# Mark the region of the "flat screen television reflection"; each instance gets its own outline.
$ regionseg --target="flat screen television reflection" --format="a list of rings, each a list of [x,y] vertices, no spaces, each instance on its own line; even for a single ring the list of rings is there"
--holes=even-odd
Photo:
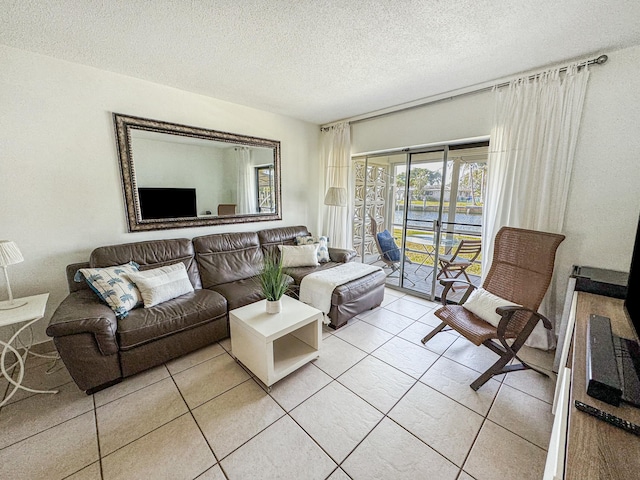
[[[138,193],[141,211],[142,220],[173,218],[197,217],[196,196],[196,188],[153,188],[145,187],[143,188],[138,188]]]

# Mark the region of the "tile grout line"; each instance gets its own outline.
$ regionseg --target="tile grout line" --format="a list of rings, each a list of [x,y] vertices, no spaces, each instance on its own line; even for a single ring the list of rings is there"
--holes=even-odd
[[[226,480],[228,476],[222,467],[218,458],[201,428],[194,416],[192,410],[183,395],[177,384],[170,371],[169,371],[171,379],[175,387],[187,408],[188,412],[192,419],[210,450],[215,459],[215,463],[202,472],[198,474],[195,478],[200,476],[212,468],[216,465],[218,465],[223,474]]]
[[[438,360],[443,357],[444,353],[450,346],[440,354],[437,353],[438,357],[413,384],[398,400],[389,410],[384,416],[404,430],[419,441],[455,467],[459,468],[458,477],[463,467],[459,467],[454,462],[430,445],[399,423],[394,419],[388,415],[417,384],[420,383],[420,378],[429,371]],[[423,383],[428,388],[429,388],[443,395],[445,394]],[[462,406],[464,407],[473,412],[474,411],[463,405]],[[450,397],[444,395],[448,398]]]
[[[336,464],[336,468],[332,470],[329,476],[337,469],[340,468],[341,462],[336,461],[325,449],[317,440],[313,438],[313,437],[295,418],[291,416],[290,412],[294,410],[308,400],[324,389],[331,384],[337,380],[333,379],[328,384],[324,386],[312,395],[304,400],[294,407],[289,411],[285,411],[285,416],[288,416],[323,452],[332,461]]]
[[[463,465],[466,461],[478,437],[480,432],[486,421],[493,423],[533,445],[547,452],[547,450],[539,446],[527,439],[523,437],[519,434],[500,424],[491,420],[488,417],[494,404],[503,385],[505,385],[516,390],[533,398],[541,401],[550,405],[549,403],[534,396],[517,388],[505,383],[508,374],[513,372],[509,372],[501,375],[503,376],[499,381],[500,386],[499,386],[495,396],[494,396],[488,409],[486,415],[483,416],[483,421],[465,458]],[[472,368],[465,365],[453,359],[447,358],[449,357],[444,357],[444,353],[454,344],[452,343],[440,356],[440,358],[444,358],[448,360],[452,361],[468,369],[473,370]],[[450,397],[445,393],[431,387],[429,387],[466,408],[476,413],[473,409],[471,409],[457,400]],[[495,376],[490,378],[495,380]],[[477,373],[482,373],[477,371],[473,371]],[[427,371],[432,367],[430,366]]]
[[[391,407],[386,413],[381,411],[372,405],[375,408],[383,415],[379,422],[362,438],[339,464],[340,467],[366,439],[380,424],[386,418],[388,419],[411,435],[438,455],[456,466],[456,465],[443,455],[432,447],[427,444],[426,443],[404,427],[396,422],[393,418],[389,417],[388,415],[395,407],[408,393],[419,381],[417,378],[414,382],[406,391]],[[370,403],[355,392],[354,392],[345,385],[341,384],[351,392],[367,403],[371,405]],[[372,356],[370,353],[366,356]]]
[[[382,419],[377,423],[349,453],[342,462],[340,462],[339,466],[343,465],[342,464],[375,429],[386,417],[408,433],[432,450],[438,455],[446,460],[459,469],[456,478],[460,476],[463,471],[464,465],[476,441],[488,415],[497,397],[498,392],[495,393],[497,394],[493,397],[492,402],[485,416],[482,416],[483,420],[467,453],[460,467],[452,461],[437,450],[429,445],[417,436],[403,426],[398,423],[392,418],[388,415],[403,398],[407,395],[410,390],[414,388],[417,383],[420,382],[428,388],[430,388],[462,406],[472,412],[478,414],[474,410],[461,403],[456,400],[451,398],[442,392],[431,387],[427,385],[420,381],[420,378],[422,378],[440,358],[445,358],[452,360],[445,357],[444,357],[444,353],[452,346],[455,341],[450,345],[444,349],[442,353],[438,354],[438,353],[428,349],[427,350],[439,356],[425,371],[418,379],[415,379],[414,383],[407,390],[394,404],[387,413],[381,412],[383,415]],[[340,376],[345,373],[356,365],[361,362],[369,356],[377,359],[397,370],[412,378],[412,376],[407,374],[396,367],[387,363],[382,360],[378,359],[377,357],[373,356],[373,352],[380,348],[389,341],[396,337],[408,341],[398,335],[419,320],[414,320],[414,322],[406,327],[396,334],[393,334],[393,337],[378,347],[371,353],[365,352],[367,354],[364,358],[359,361],[340,375]],[[364,401],[370,405],[370,403],[355,392],[354,392],[345,385],[344,385],[337,380],[338,376],[333,380],[339,383],[346,388],[351,392]],[[502,385],[502,383],[506,377],[506,374],[501,380],[500,385]],[[380,328],[374,325],[368,324],[376,328]],[[467,368],[467,365],[459,364]],[[359,320],[364,321],[367,323],[369,323],[362,319]],[[350,343],[343,339],[343,340],[351,345]],[[499,387],[499,391],[501,387]]]
[[[467,462],[471,452],[475,445],[482,429],[487,421],[489,421],[488,417],[495,403],[498,396],[499,392],[502,387],[502,383],[501,383],[495,395],[492,400],[491,404],[487,410],[486,414],[483,417],[482,422],[478,430],[464,459],[460,468],[460,472],[462,472]]]
[[[418,322],[424,325],[428,325],[414,319],[381,307],[384,310],[407,318],[413,322],[396,333],[389,332],[361,318],[357,319],[368,325],[391,335],[391,337],[376,348],[371,352],[364,351],[359,347],[336,335],[337,331],[329,332],[324,340],[333,336],[365,354],[363,358],[358,361],[335,377],[326,372],[321,368],[312,363],[318,369],[331,378],[329,382],[318,390],[297,404],[288,411],[282,407],[275,398],[274,399],[268,391],[267,393],[278,406],[283,409],[284,414],[254,435],[223,458],[219,459],[218,458],[195,418],[193,414],[193,410],[215,399],[250,380],[256,382],[261,389],[262,387],[252,375],[247,379],[204,402],[192,408],[188,405],[177,384],[173,375],[166,365],[162,364],[182,398],[191,416],[212,453],[224,476],[228,479],[228,476],[220,464],[220,460],[227,457],[263,432],[268,428],[281,419],[287,416],[307,434],[316,445],[330,458],[337,464],[329,476],[339,470],[345,473],[340,467],[376,428],[384,421],[385,417],[417,439],[440,456],[455,465],[453,462],[390,417],[389,414],[406,396],[419,382],[459,404],[475,413],[478,413],[435,388],[426,384],[420,380],[433,366],[436,362],[442,358],[452,361],[466,368],[471,368],[451,358],[444,357],[444,355],[451,347],[455,341],[453,342],[440,353],[436,352],[424,347],[428,351],[437,355],[436,360],[430,364],[428,368],[420,375],[416,378],[394,366],[374,356],[374,353],[396,337],[409,343],[418,346],[409,340],[399,336],[403,332]],[[341,462],[336,462],[312,436],[292,417],[291,412],[315,395],[333,383],[334,381],[351,392],[358,398],[364,401],[375,409],[382,413],[382,417],[358,443],[351,450]],[[382,412],[348,387],[340,382],[338,378],[366,359],[372,357],[391,367],[401,373],[410,377],[414,381],[411,385],[398,399],[388,411],[387,413]],[[494,424],[502,428],[524,440],[528,443],[545,451],[546,450],[516,433],[494,421],[488,418],[496,402],[498,394],[503,388],[503,384],[511,388],[547,404],[549,403],[529,393],[512,386],[506,383],[506,374],[499,380],[500,386],[496,394],[493,398],[490,406],[486,413],[482,418],[482,422],[463,461],[456,478],[460,476],[473,448],[476,444],[480,433],[487,422]],[[104,478],[103,467],[102,463],[103,457],[101,452],[97,412],[98,407],[95,396],[92,397],[94,419],[96,430],[96,438],[98,450],[98,457],[101,478]],[[36,433],[4,447],[0,450],[7,448],[60,425],[84,415],[87,411],[44,429]],[[231,352],[222,346],[218,341],[223,352],[174,373],[179,374],[220,356],[226,353],[235,359],[231,354]],[[174,418],[115,450],[107,455],[105,457],[138,440],[184,415],[183,413]],[[166,379],[167,377],[161,379],[125,394],[100,406],[105,406],[120,399],[137,392],[145,388],[156,384]],[[18,403],[33,397],[33,395],[11,403],[7,406]],[[202,475],[215,466],[215,464],[206,470],[198,475]],[[5,389],[4,398],[10,386],[9,383]],[[93,462],[88,465],[83,466],[78,472],[93,464]],[[71,381],[60,385],[63,386],[73,382]],[[400,299],[405,297],[397,297],[394,301]],[[421,305],[419,302],[413,302],[417,305]],[[30,368],[37,368],[37,365]]]
[[[165,380],[171,376],[170,373],[168,376],[144,385],[139,388],[137,388],[122,395],[106,402],[100,405],[96,405],[96,409],[101,408],[115,402],[127,397],[140,391],[146,388],[157,384]],[[136,377],[135,376],[123,378],[123,382],[130,378]],[[118,383],[112,386],[120,385],[123,383]],[[100,391],[93,394],[95,399],[95,394],[99,393]],[[144,371],[139,373],[144,375]],[[111,388],[110,386],[106,388]]]
[[[217,464],[218,464],[247,443],[252,439],[264,431],[286,415],[287,413],[285,409],[274,399],[272,400],[282,409],[284,413],[279,417],[271,423],[262,429],[254,435],[235,448],[226,455],[218,460]],[[264,389],[259,381],[256,378],[252,377],[243,381],[237,385],[214,397],[201,404],[193,408],[196,409],[217,398],[246,383],[251,382],[255,384],[264,391],[266,395],[269,395]],[[217,459],[217,455],[213,454]]]
[[[98,458],[99,464],[100,476],[102,480],[104,479],[104,474],[100,442],[99,428],[97,414],[97,410],[95,398],[95,395],[92,395],[92,397],[94,408],[93,412],[94,414],[94,418],[96,429],[96,438],[98,450]]]
[[[10,444],[0,448],[0,451],[4,450],[20,443],[38,435],[42,433],[57,427],[63,424],[75,419],[92,411],[94,409],[90,409],[79,414],[71,417],[54,425],[52,425],[36,432],[25,437]]]
[[[99,464],[100,479],[102,480],[104,477],[102,466],[102,460],[100,450],[99,432],[98,428],[97,417],[95,409],[95,398],[92,398],[93,404],[94,405],[93,410],[94,422],[96,430],[96,443],[98,454],[98,460],[83,466],[79,469],[62,478],[63,480],[67,479],[87,468],[95,463]]]
[[[14,405],[34,397],[40,393],[27,392],[30,393],[28,396],[15,400],[10,401],[10,402],[2,407],[2,409],[11,405]],[[73,383],[73,380],[70,380],[70,381],[60,384],[49,387],[46,388],[50,389],[59,389],[71,383]],[[29,387],[32,388],[36,388],[34,387]],[[8,387],[7,390],[8,392]],[[16,394],[18,393],[17,391]]]
[[[498,395],[504,386],[511,388],[514,388],[506,384],[502,383],[498,391],[494,400],[492,403],[491,407],[487,413],[486,420],[494,424],[520,438],[524,440],[534,446],[546,452],[548,450],[542,447],[527,439],[521,435],[515,432],[495,421],[489,418],[488,418],[494,403],[498,396]],[[537,398],[530,395],[533,398]]]
[[[188,414],[191,414],[192,418],[193,418],[195,423],[199,426],[193,417],[191,408],[189,406],[177,385],[175,381],[171,375],[168,376],[170,377],[166,377],[156,382],[154,382],[146,386],[136,390],[135,392],[131,392],[118,398],[123,398],[131,394],[139,391],[147,387],[147,386],[151,386],[170,378],[184,402],[187,409],[187,411],[156,427],[142,435],[119,447],[108,454],[105,457],[109,456],[127,446],[135,442],[157,430],[163,427],[179,418]],[[234,386],[217,395],[210,399],[205,402],[194,407],[194,409],[197,408],[227,392],[234,388]],[[251,379],[248,379],[235,386],[238,386],[243,383]],[[212,451],[214,458],[218,459]],[[105,405],[100,406],[96,408],[100,408]],[[97,412],[96,414],[96,422],[97,420]],[[211,448],[208,443],[207,440],[207,445]],[[107,403],[112,403],[111,401]],[[203,471],[200,475],[204,473]],[[100,460],[102,460],[102,456]],[[206,442],[206,436],[205,439]]]
[[[415,379],[414,383],[407,390],[396,402],[387,413],[381,412],[383,416],[379,422],[366,434],[361,441],[356,444],[356,445],[338,465],[341,470],[346,473],[341,467],[344,461],[348,459],[349,457],[372,432],[383,421],[385,417],[392,421],[401,428],[417,439],[422,443],[432,450],[437,454],[446,460],[459,469],[458,473],[456,478],[462,474],[464,465],[467,460],[470,453],[476,441],[480,431],[486,420],[488,420],[488,416],[495,401],[497,397],[497,393],[493,398],[491,404],[489,408],[483,417],[482,415],[483,421],[469,449],[461,466],[459,467],[453,462],[432,447],[427,444],[415,435],[402,426],[397,423],[393,418],[389,417],[388,414],[406,395],[419,381],[421,384],[420,378],[441,358],[447,358],[447,360],[453,361],[466,368],[473,370],[469,367],[454,360],[444,357],[444,353],[455,343],[455,339],[448,347],[444,349],[442,353],[433,352],[433,351],[427,348],[427,350],[439,356],[425,371],[418,379]],[[353,365],[336,377],[330,375],[319,367],[316,367],[324,373],[328,375],[332,378],[332,382],[324,386],[319,390],[312,395],[301,402],[292,409],[293,410],[323,389],[328,385],[334,382],[336,382],[347,389],[359,398],[374,408],[379,411],[376,407],[372,405],[367,401],[355,392],[354,392],[345,385],[338,381],[338,378],[370,356],[379,360],[402,373],[412,378],[412,376],[407,374],[398,368],[383,361],[374,356],[373,353],[391,340],[395,337],[408,341],[399,336],[400,332],[401,333],[412,325],[418,320],[410,319],[413,320],[412,324],[399,331],[398,333],[394,334],[383,329],[379,329],[382,331],[388,333],[393,336],[379,346],[375,348],[372,352],[368,352],[363,350],[359,347],[351,343],[345,339],[337,335],[335,335],[338,339],[344,341],[349,345],[365,353],[365,356]],[[440,391],[435,389],[433,390],[449,398],[470,411],[477,414],[474,410],[462,404],[456,400],[449,397],[442,392],[438,392]],[[305,433],[317,444],[315,440],[301,425],[296,422]],[[373,327],[380,328],[368,322],[364,318],[359,318],[358,321],[363,321]],[[500,384],[499,391],[506,377],[506,374],[499,381]],[[433,388],[423,383],[426,386],[433,389]],[[286,414],[290,416],[289,412]],[[480,371],[475,373],[481,373]],[[335,471],[338,469],[334,469],[334,473]],[[329,455],[330,459],[332,457]],[[291,417],[295,421],[296,420]],[[532,444],[536,446],[538,445]]]

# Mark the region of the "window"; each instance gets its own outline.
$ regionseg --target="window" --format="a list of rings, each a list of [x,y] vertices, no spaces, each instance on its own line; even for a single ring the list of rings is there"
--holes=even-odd
[[[274,180],[274,170],[273,165],[266,165],[255,167],[256,175],[256,195],[258,208],[258,212],[263,213],[271,213],[275,212],[275,195],[273,178]]]

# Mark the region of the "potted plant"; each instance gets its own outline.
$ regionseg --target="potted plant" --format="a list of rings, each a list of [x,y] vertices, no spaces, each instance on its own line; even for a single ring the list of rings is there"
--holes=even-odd
[[[267,313],[274,314],[279,313],[281,309],[281,299],[288,287],[288,276],[283,272],[280,260],[271,255],[267,255],[264,260],[262,271],[259,275],[259,279],[263,294],[266,299],[266,309]]]

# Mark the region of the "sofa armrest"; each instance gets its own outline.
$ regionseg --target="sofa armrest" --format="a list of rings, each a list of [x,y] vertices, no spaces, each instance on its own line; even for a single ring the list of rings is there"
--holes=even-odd
[[[110,355],[118,352],[119,348],[116,337],[117,321],[115,314],[109,307],[101,303],[92,291],[79,290],[70,294],[66,298],[55,311],[46,330],[47,335],[51,337],[59,337],[84,333],[89,333],[93,335],[100,351],[103,355]]]
[[[330,258],[331,261],[339,263],[347,263],[353,260],[357,256],[357,252],[355,250],[334,248],[329,247],[328,249]]]

